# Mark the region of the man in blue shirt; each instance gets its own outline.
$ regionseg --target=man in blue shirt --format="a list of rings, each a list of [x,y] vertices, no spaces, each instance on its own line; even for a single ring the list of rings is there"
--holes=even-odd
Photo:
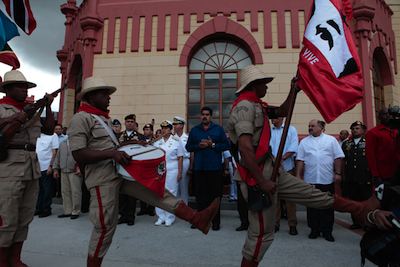
[[[282,166],[285,171],[295,176],[295,164],[294,159],[298,149],[298,136],[296,128],[292,126],[289,126],[288,133],[283,152],[282,161]],[[298,233],[297,229],[296,204],[292,202],[288,202],[284,200],[280,200],[280,205],[277,205],[277,209],[275,227],[275,232],[279,231],[280,225],[281,210],[286,206],[286,211],[288,222],[290,235],[297,235]],[[271,131],[271,137],[270,141],[271,151],[274,157],[276,157],[278,152],[279,146],[283,132],[284,124],[283,126],[284,119],[283,117],[279,117],[271,120],[272,124]]]
[[[197,125],[191,129],[186,146],[186,150],[189,152],[194,152],[194,162],[192,171],[193,175],[194,189],[198,211],[205,209],[217,197],[221,197],[223,188],[222,170],[222,166],[221,162],[222,158],[222,152],[230,148],[230,144],[222,127],[216,124],[211,121],[212,113],[212,109],[208,107],[203,107],[201,110],[201,124]],[[212,228],[215,232],[220,229],[220,212],[218,211],[217,215],[214,217]]]

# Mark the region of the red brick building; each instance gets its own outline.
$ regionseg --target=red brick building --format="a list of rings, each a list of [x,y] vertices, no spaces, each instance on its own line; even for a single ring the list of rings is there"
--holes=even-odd
[[[158,122],[179,115],[187,118],[190,125],[196,124],[200,106],[209,104],[215,111],[215,120],[225,125],[238,83],[238,70],[250,64],[256,64],[276,79],[271,83],[266,100],[271,104],[280,104],[288,94],[291,77],[295,74],[305,26],[312,0],[281,1],[277,0],[220,0],[216,1],[206,0],[156,0],[152,1],[132,0],[85,0],[78,7],[75,0],[68,0],[60,9],[66,17],[65,43],[56,55],[61,63],[62,79],[68,86],[61,99],[59,119],[67,124],[77,107],[75,96],[80,90],[82,79],[93,75],[100,76],[119,89],[112,97],[110,109],[112,117],[122,119],[127,113],[136,113],[140,126],[154,118]],[[394,86],[400,82],[397,69],[400,28],[400,4],[398,0],[353,0],[353,18],[351,26],[361,59],[365,83],[364,100],[352,110],[345,113],[328,126],[328,132],[336,133],[341,129],[347,129],[354,120],[363,120],[370,128],[376,124],[375,111],[384,105],[400,103],[399,89]],[[310,119],[321,117],[304,93],[300,93],[297,100],[293,121],[301,134],[307,132],[306,125]]]

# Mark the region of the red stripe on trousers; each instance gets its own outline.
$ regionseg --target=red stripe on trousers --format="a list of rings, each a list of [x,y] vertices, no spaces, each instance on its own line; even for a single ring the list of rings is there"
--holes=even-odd
[[[261,210],[260,212],[258,212],[259,225],[260,229],[259,229],[260,231],[258,236],[257,239],[255,250],[253,255],[253,259],[254,261],[258,261],[258,257],[260,252],[262,241],[264,234],[264,225],[263,214]]]
[[[106,227],[104,221],[104,215],[102,202],[100,192],[99,186],[96,186],[96,193],[99,209],[99,216],[101,227],[101,234],[93,257],[98,257],[100,250],[100,249],[102,246],[106,232]]]

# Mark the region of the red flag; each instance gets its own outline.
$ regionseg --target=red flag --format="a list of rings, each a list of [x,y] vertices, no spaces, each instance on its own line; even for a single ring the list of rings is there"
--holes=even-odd
[[[22,30],[29,35],[33,32],[36,27],[36,21],[33,15],[30,5],[29,0],[3,0],[4,3],[6,8],[7,13]]]
[[[5,45],[2,51],[0,51],[0,62],[11,66],[13,70],[14,69],[18,69],[20,67],[20,63],[17,57],[14,52],[8,44],[5,44]]]
[[[332,121],[344,112],[351,109],[362,100],[363,92],[363,81],[358,53],[352,38],[351,32],[341,15],[342,9],[340,0],[314,0],[310,17],[304,35],[303,44],[304,46],[301,52],[298,67],[298,73],[299,79],[297,84],[307,95],[320,112],[323,117],[328,123]]]

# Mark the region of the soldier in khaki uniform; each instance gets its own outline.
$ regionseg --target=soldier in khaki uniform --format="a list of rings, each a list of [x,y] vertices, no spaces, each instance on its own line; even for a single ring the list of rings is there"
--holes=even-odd
[[[24,242],[27,238],[29,224],[33,219],[38,192],[39,187],[38,180],[41,175],[40,172],[39,164],[35,150],[36,139],[40,136],[42,126],[40,122],[39,114],[35,114],[36,110],[32,108],[27,108],[28,103],[25,100],[27,96],[27,90],[37,85],[27,81],[23,74],[17,70],[13,70],[4,74],[4,81],[0,85],[0,92],[6,93],[6,97],[0,100],[0,132],[5,139],[8,156],[4,160],[0,162],[0,266],[5,267],[20,267],[27,266],[20,259],[21,250]],[[51,112],[50,105],[53,99],[52,95],[47,97],[46,113],[47,117],[43,126],[49,129],[54,129],[54,118]],[[15,126],[10,129],[11,125]]]
[[[269,148],[269,138],[262,140],[263,136],[262,131],[270,132],[269,124],[263,129],[264,123],[268,123],[268,118],[284,117],[287,113],[287,101],[278,108],[268,107],[259,99],[265,96],[267,88],[266,84],[272,81],[273,78],[268,77],[257,68],[252,65],[241,71],[240,75],[241,79],[241,86],[235,93],[240,97],[234,102],[228,126],[229,134],[233,143],[238,145],[239,152],[241,157],[240,165],[242,165],[253,178],[258,188],[269,194],[272,206],[262,208],[257,211],[249,210],[248,214],[249,220],[249,225],[247,238],[242,251],[243,257],[241,266],[257,266],[263,257],[268,248],[272,243],[274,236],[275,214],[277,199],[277,194],[279,194],[279,198],[292,202],[297,203],[316,208],[324,208],[332,206],[334,201],[333,197],[316,189],[311,185],[305,183],[301,180],[285,172],[281,169],[276,184],[270,180],[273,168],[273,158]],[[262,145],[266,147],[265,159],[262,172],[256,160],[256,150]],[[242,181],[240,186],[244,198],[248,201],[248,186],[239,172],[236,172],[236,178]]]
[[[78,112],[73,117],[68,132],[71,150],[76,161],[80,164],[85,166],[85,182],[91,194],[90,213],[89,217],[94,226],[90,240],[87,266],[101,266],[101,262],[109,247],[118,222],[118,196],[121,188],[121,192],[135,197],[173,213],[178,217],[196,225],[198,229],[207,234],[210,227],[212,219],[215,215],[219,205],[219,199],[215,200],[209,208],[201,212],[196,212],[184,204],[184,202],[175,198],[172,194],[166,191],[162,199],[138,182],[123,181],[116,171],[116,163],[127,164],[131,158],[125,153],[116,149],[119,144],[111,129],[111,122],[107,110],[111,94],[116,91],[115,87],[109,86],[101,79],[90,77],[83,81],[83,89],[77,98],[83,101]]]

